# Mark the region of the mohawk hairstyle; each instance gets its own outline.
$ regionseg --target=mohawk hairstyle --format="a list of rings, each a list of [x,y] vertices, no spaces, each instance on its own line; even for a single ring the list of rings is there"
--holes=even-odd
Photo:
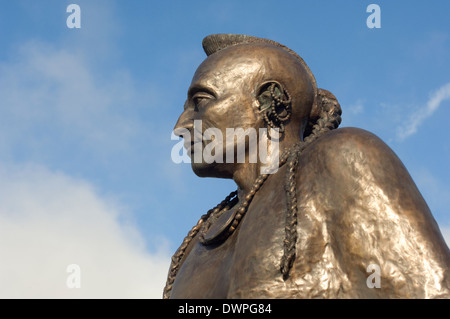
[[[231,46],[242,44],[259,43],[272,45],[280,48],[284,50],[295,57],[299,61],[306,71],[313,85],[315,95],[317,95],[317,85],[316,80],[313,74],[305,62],[297,53],[286,46],[272,40],[247,35],[235,34],[213,34],[205,37],[202,42],[203,49],[207,56],[209,56],[219,51]]]

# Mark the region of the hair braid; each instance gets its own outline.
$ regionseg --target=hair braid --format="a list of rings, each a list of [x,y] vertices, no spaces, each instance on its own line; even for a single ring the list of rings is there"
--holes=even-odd
[[[281,261],[280,270],[285,281],[288,277],[296,256],[296,244],[298,236],[297,231],[297,214],[298,210],[297,201],[296,176],[296,169],[301,152],[312,142],[325,133],[338,127],[341,122],[341,116],[342,112],[339,104],[336,98],[328,91],[319,88],[318,93],[318,101],[320,110],[319,117],[315,122],[310,123],[312,126],[311,133],[300,143],[295,146],[287,160],[287,169],[285,182],[285,186],[287,201],[287,207],[285,221],[285,234],[283,254]]]
[[[297,205],[296,188],[295,171],[297,167],[299,156],[302,148],[304,148],[304,142],[296,145],[294,150],[290,154],[287,161],[287,171],[285,183],[285,188],[287,199],[287,207],[285,221],[285,230],[284,249],[280,269],[285,280],[289,274],[289,271],[292,265],[296,255],[295,246],[297,238]]]

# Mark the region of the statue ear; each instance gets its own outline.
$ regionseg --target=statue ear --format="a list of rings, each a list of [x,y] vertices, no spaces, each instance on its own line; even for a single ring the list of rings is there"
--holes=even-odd
[[[257,99],[259,103],[259,110],[268,125],[273,128],[278,128],[282,133],[284,130],[284,123],[290,118],[291,112],[291,99],[289,94],[282,84],[276,81],[267,81],[260,85],[257,92]]]
[[[261,84],[259,88],[258,89],[257,97],[259,104],[259,108],[260,112],[264,112],[266,110],[270,108],[273,100],[270,92],[270,88],[273,83],[274,82],[266,82],[262,84]]]

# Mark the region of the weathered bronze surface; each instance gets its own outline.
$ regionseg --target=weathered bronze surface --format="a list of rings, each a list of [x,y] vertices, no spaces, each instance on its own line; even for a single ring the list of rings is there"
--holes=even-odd
[[[255,128],[276,127],[280,129],[280,168],[275,174],[261,174],[261,163],[193,163],[192,168],[199,177],[233,178],[239,190],[204,215],[189,233],[173,257],[164,294],[167,298],[450,298],[450,252],[427,205],[403,164],[388,146],[371,133],[357,128],[339,128],[341,110],[338,101],[330,92],[317,88],[313,75],[300,57],[289,49],[273,41],[240,35],[214,35],[206,37],[203,44],[208,57],[198,68],[192,80],[184,110],[174,129],[186,128],[193,135],[194,120],[203,120],[203,130],[214,126],[225,133],[226,128]],[[379,288],[368,285],[369,264],[380,268]]]

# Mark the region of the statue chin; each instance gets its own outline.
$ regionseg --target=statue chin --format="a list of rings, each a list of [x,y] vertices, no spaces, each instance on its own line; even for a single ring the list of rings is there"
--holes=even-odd
[[[207,163],[202,161],[201,163],[196,163],[192,162],[191,167],[194,173],[199,177],[205,177],[226,178],[232,178],[233,176],[225,167],[226,164],[211,163]]]
[[[214,170],[215,163],[206,163],[202,161],[203,162],[198,163],[192,162],[191,165],[193,171],[197,176],[202,177],[215,177],[215,168]]]

